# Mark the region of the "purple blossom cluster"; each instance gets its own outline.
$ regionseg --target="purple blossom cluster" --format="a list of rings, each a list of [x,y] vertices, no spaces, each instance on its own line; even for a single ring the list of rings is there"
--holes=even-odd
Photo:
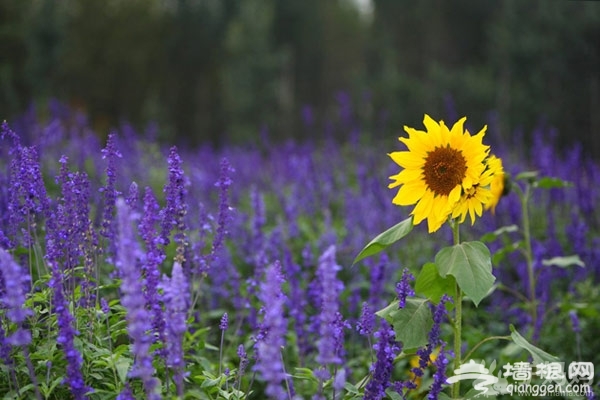
[[[140,378],[144,385],[146,396],[149,400],[156,400],[161,398],[157,391],[158,381],[154,376],[153,358],[150,349],[152,339],[149,333],[152,329],[150,312],[146,308],[146,300],[143,294],[143,288],[138,261],[141,257],[141,250],[135,237],[132,225],[136,217],[122,198],[118,198],[116,202],[118,229],[118,239],[116,261],[116,266],[119,270],[121,281],[121,303],[127,311],[128,332],[132,342],[132,351],[135,356],[135,362],[129,376]]]
[[[386,321],[382,321],[380,329],[374,334],[377,341],[372,347],[376,352],[376,361],[371,367],[371,378],[365,388],[364,400],[380,400],[386,397],[386,389],[391,386],[391,379],[394,366],[394,359],[401,350],[401,344],[395,341],[395,333],[391,326]]]
[[[58,335],[56,341],[61,347],[67,362],[67,369],[64,381],[69,387],[74,399],[79,400],[87,398],[87,395],[92,389],[85,384],[85,380],[82,372],[83,360],[82,354],[75,346],[75,337],[79,335],[79,331],[73,326],[75,319],[70,310],[69,302],[65,296],[63,275],[57,264],[51,263],[51,278],[47,285],[53,289],[54,299],[53,297],[54,311],[57,317],[58,327]]]
[[[334,246],[330,246],[320,257],[317,272],[317,278],[321,284],[322,289],[321,296],[321,307],[319,315],[319,338],[317,341],[318,354],[316,360],[320,365],[324,366],[330,364],[342,364],[344,332],[343,332],[345,325],[339,310],[339,297],[343,288],[343,283],[337,279],[336,274],[341,268],[336,262],[335,258],[336,252]]]
[[[185,364],[183,346],[183,341],[187,328],[186,322],[189,305],[189,293],[188,282],[183,272],[181,264],[176,261],[173,266],[171,279],[164,277],[161,285],[164,291],[165,312],[169,316],[166,320],[166,330],[167,366],[174,370],[174,379],[177,389],[178,396],[182,397],[184,393],[184,376]]]
[[[287,394],[281,384],[287,379],[282,356],[282,347],[286,344],[285,337],[287,330],[287,319],[285,315],[285,308],[286,298],[282,290],[282,286],[285,280],[282,274],[280,262],[274,262],[265,269],[265,280],[261,282],[258,297],[262,305],[263,316],[255,347],[257,358],[255,369],[266,383],[265,394],[271,399],[282,399],[287,398]]]
[[[25,307],[25,300],[26,286],[29,282],[30,278],[14,260],[10,254],[5,250],[0,247],[0,277],[2,277],[3,285],[0,295],[0,303],[6,310],[6,317],[13,323],[17,325],[16,331],[3,340],[3,344],[8,344],[12,346],[27,346],[31,341],[31,332],[23,326],[27,317],[32,315],[32,311]]]

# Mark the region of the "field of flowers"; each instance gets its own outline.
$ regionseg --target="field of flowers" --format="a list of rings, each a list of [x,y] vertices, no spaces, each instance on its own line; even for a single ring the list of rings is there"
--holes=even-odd
[[[430,235],[424,223],[385,250],[354,263],[356,257],[375,236],[408,217],[412,209],[391,204],[396,191],[388,189],[389,177],[399,172],[387,153],[403,148],[394,131],[384,143],[372,143],[353,128],[341,144],[324,134],[321,143],[276,142],[263,134],[254,145],[219,149],[158,146],[156,126],[139,133],[125,123],[102,141],[83,116],[53,102],[43,119],[32,115],[2,123],[0,145],[0,392],[3,399],[346,399],[450,398],[448,378],[453,375],[453,292],[432,294],[417,278],[453,238],[453,229],[445,225]],[[542,127],[533,132],[533,144],[526,146],[518,134],[503,143],[491,124],[484,140],[502,160],[508,175],[507,192],[494,211],[462,226],[461,236],[490,248],[495,283],[477,306],[465,300],[462,310],[462,356],[498,366],[531,360],[586,361],[600,368],[600,215],[595,208],[600,200],[600,164],[586,158],[581,147],[557,148],[551,128]],[[431,320],[418,347],[407,345],[399,331],[403,326],[388,313],[374,314],[396,300],[429,298],[425,310]],[[469,384],[463,381],[462,396],[469,396]],[[406,327],[422,327],[420,323],[408,319]],[[592,371],[591,386],[598,390]]]

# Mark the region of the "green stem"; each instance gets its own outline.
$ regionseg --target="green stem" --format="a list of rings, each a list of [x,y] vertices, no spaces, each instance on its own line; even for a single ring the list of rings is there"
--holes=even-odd
[[[454,362],[454,368],[455,370],[459,369],[462,361],[461,359],[462,339],[462,291],[457,282],[455,288],[455,310],[454,333],[454,351],[455,355]],[[460,244],[460,239],[459,224],[457,220],[453,220],[452,223],[454,245]],[[452,397],[456,399],[460,397],[460,381],[456,381],[452,387]]]
[[[470,359],[472,354],[483,344],[489,341],[496,340],[507,340],[509,341],[513,339],[509,336],[492,336],[486,338],[482,340],[473,347],[467,354],[464,359],[466,360]]]
[[[531,238],[530,223],[528,209],[528,204],[531,192],[531,186],[527,184],[524,192],[521,197],[522,214],[523,232],[523,236],[525,248],[524,254],[526,259],[529,287],[529,298],[531,310],[532,324],[534,330],[537,323],[537,310],[535,288],[535,280],[533,264],[533,256],[531,242]]]

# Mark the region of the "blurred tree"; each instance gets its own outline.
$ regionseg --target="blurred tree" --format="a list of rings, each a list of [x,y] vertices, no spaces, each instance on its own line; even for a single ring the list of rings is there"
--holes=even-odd
[[[27,45],[27,25],[23,22],[27,20],[27,5],[23,2],[1,0],[0,5],[0,110],[0,119],[22,112],[34,94],[24,72],[28,54]]]
[[[485,123],[491,110],[499,110],[498,136],[506,140],[516,126],[529,133],[542,116],[559,129],[562,142],[578,138],[589,152],[600,156],[600,138],[590,133],[600,130],[600,3],[545,0],[487,2],[478,0],[373,0],[372,15],[362,15],[352,0],[306,1],[270,0],[49,0],[0,0],[0,111],[5,119],[23,111],[32,100],[43,101],[53,95],[89,112],[102,132],[126,118],[138,126],[151,119],[159,122],[163,136],[176,136],[193,145],[208,141],[217,146],[227,141],[254,141],[261,126],[266,126],[277,136],[321,135],[320,125],[303,130],[299,112],[310,104],[314,123],[337,119],[352,106],[352,124],[333,133],[345,141],[349,132],[358,129],[396,135],[403,125],[419,125],[424,112],[440,118],[468,115],[473,127]],[[374,129],[376,123],[357,122],[358,117],[386,120],[388,130]],[[448,107],[450,97],[455,106]]]
[[[85,108],[99,123],[100,128],[106,128],[125,118],[136,123],[153,116],[144,114],[145,108],[151,108],[151,103],[159,101],[157,97],[165,74],[165,49],[160,44],[165,33],[164,15],[161,11],[159,0],[132,0],[126,1],[116,0],[94,1],[65,0],[61,5],[66,16],[64,39],[59,69],[59,76],[53,86],[56,93],[78,106]]]

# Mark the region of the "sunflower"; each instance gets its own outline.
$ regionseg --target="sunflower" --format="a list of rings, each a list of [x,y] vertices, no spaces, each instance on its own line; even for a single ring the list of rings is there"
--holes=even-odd
[[[438,123],[426,114],[423,122],[427,131],[404,127],[409,136],[398,138],[409,149],[388,154],[403,170],[399,173],[390,177],[394,182],[390,183],[389,188],[400,187],[393,200],[394,204],[403,206],[416,204],[411,214],[415,225],[427,218],[429,233],[437,231],[452,213],[463,192],[478,184],[486,167],[484,161],[488,155],[489,147],[482,144],[482,139],[485,133],[486,127],[473,136],[463,128],[466,118],[459,119],[450,130],[442,120]]]
[[[490,201],[485,205],[485,210],[491,209],[492,213],[495,214],[495,209],[500,199],[505,193],[505,174],[503,168],[503,164],[501,159],[491,154],[487,162],[488,168],[493,171],[493,178],[490,185],[491,197]]]

